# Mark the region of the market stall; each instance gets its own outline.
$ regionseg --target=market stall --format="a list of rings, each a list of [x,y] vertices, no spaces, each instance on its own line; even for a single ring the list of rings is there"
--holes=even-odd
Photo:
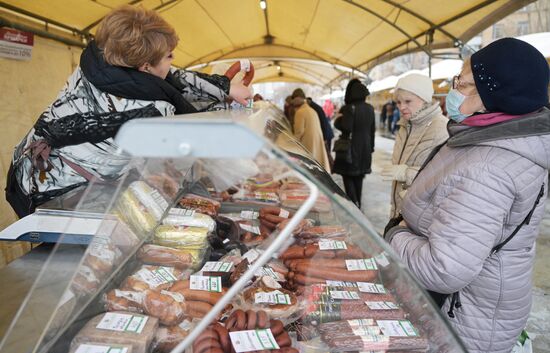
[[[344,197],[328,176],[289,133],[282,112],[261,102],[257,109],[203,114],[184,118],[135,120],[123,126],[115,140],[129,156],[131,169],[115,183],[94,182],[80,193],[72,210],[63,210],[78,219],[85,215],[99,220],[83,231],[89,234],[89,245],[69,244],[72,232],[61,234],[0,346],[0,352],[140,352],[245,352],[249,351],[304,352],[386,351],[391,352],[464,352],[463,347],[432,302],[373,229],[367,219]]]

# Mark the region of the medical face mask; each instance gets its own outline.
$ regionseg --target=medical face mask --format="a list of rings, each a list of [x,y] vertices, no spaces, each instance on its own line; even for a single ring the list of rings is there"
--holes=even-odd
[[[462,94],[456,89],[450,89],[446,98],[446,109],[448,113],[448,117],[453,120],[459,123],[466,119],[468,116],[461,113],[459,109],[462,104],[466,98],[466,96]]]

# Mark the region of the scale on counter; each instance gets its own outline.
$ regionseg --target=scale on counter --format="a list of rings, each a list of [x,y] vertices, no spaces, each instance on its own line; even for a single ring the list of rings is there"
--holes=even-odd
[[[87,185],[83,185],[41,205],[34,213],[19,220],[0,231],[0,240],[9,241],[25,241],[41,243],[89,244],[94,235],[107,232],[115,227],[117,220],[114,216],[104,214],[109,201],[108,197],[114,192],[114,186],[110,185],[95,186],[97,190],[85,194],[86,204],[78,203],[83,197]]]
[[[118,222],[114,216],[111,220],[103,214],[71,211],[39,209],[34,213],[19,220],[6,228],[0,232],[0,240],[5,240],[53,243],[82,244],[88,244],[95,234],[106,232],[115,228]]]

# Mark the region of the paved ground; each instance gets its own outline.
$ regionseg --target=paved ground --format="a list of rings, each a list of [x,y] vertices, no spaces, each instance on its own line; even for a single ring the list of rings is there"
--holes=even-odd
[[[541,225],[539,237],[537,243],[537,254],[534,273],[533,305],[531,315],[528,322],[527,329],[534,343],[533,352],[550,353],[550,231],[550,202],[547,202],[545,217]],[[382,180],[380,173],[384,165],[391,163],[391,153],[394,143],[392,139],[378,135],[377,134],[373,159],[372,173],[365,178],[362,199],[363,211],[378,231],[381,232],[388,220],[390,209],[390,197],[391,183]],[[343,189],[341,178],[335,174],[334,179]]]

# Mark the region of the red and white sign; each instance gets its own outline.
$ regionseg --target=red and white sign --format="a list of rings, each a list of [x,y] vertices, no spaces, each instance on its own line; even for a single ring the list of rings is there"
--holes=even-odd
[[[31,32],[26,32],[5,28],[0,28],[0,57],[9,58],[19,60],[31,60],[32,49],[34,42],[34,36]]]

